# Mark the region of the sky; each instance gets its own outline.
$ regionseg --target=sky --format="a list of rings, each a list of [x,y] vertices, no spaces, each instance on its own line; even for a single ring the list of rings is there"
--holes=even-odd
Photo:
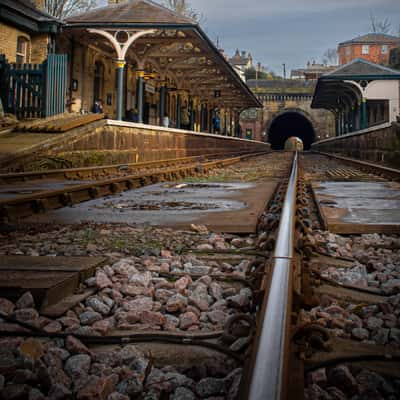
[[[371,31],[370,17],[371,13],[379,19],[389,18],[394,33],[398,34],[400,23],[400,0],[228,0],[189,0],[192,8],[203,14],[202,28],[215,43],[218,37],[220,46],[231,56],[237,49],[249,51],[252,55],[255,62],[260,62],[269,69],[281,75],[283,70],[282,64],[285,63],[289,74],[291,69],[305,67],[309,60],[321,61],[325,51],[330,48],[336,48],[338,43]]]

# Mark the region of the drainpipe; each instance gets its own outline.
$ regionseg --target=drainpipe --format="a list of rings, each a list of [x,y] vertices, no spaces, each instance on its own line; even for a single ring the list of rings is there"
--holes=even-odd
[[[117,75],[117,106],[116,119],[118,120],[122,120],[123,110],[122,112],[123,102],[123,90],[124,76],[125,60],[117,60],[117,67],[116,71]]]

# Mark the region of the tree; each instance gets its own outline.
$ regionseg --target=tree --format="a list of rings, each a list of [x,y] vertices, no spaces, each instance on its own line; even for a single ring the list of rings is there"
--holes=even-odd
[[[338,57],[337,50],[334,48],[329,48],[331,49],[327,49],[323,55],[323,63],[327,65],[337,65],[338,63]]]
[[[86,12],[97,5],[97,0],[45,0],[45,11],[51,15],[57,18],[63,19],[68,17],[74,14]]]
[[[268,73],[264,71],[261,70],[257,71],[254,67],[250,67],[245,70],[245,77],[246,81],[250,79],[260,79],[258,80],[264,79],[268,79]]]
[[[373,33],[377,33],[386,34],[390,33],[391,29],[391,23],[390,21],[387,17],[383,19],[378,19],[371,11],[370,16],[371,29]]]
[[[168,8],[181,15],[192,19],[196,21],[196,22],[200,22],[203,18],[202,14],[201,14],[192,8],[187,0],[165,0],[165,3]]]

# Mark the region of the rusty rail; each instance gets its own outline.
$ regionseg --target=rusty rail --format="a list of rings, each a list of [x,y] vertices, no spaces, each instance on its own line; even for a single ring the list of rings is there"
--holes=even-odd
[[[220,157],[228,157],[239,156],[249,154],[263,154],[266,152],[230,152],[226,153],[215,153],[206,155],[183,157],[179,158],[154,161],[108,165],[74,168],[56,169],[50,170],[9,173],[0,173],[0,181],[2,184],[6,183],[25,182],[30,180],[45,179],[80,179],[101,174],[107,174],[127,172],[144,168],[153,168],[165,167],[179,164],[183,164],[209,160]]]
[[[291,266],[293,255],[296,210],[297,178],[298,173],[297,158],[297,151],[294,157],[290,176],[281,215],[276,245],[273,258],[272,275],[269,288],[266,292],[261,309],[261,325],[258,331],[257,343],[253,347],[253,360],[246,399],[251,400],[277,400],[283,398],[286,365],[288,353],[288,338],[291,301]]]
[[[334,154],[312,150],[312,153],[318,154],[341,161],[348,164],[356,167],[368,173],[372,173],[376,175],[382,176],[387,179],[392,180],[400,181],[400,169],[391,168],[386,166],[368,162],[347,157],[341,156]]]
[[[10,199],[0,200],[0,222],[5,222],[29,216],[37,213],[41,213],[105,196],[167,180],[175,180],[183,178],[188,175],[206,171],[213,168],[227,166],[252,157],[262,154],[263,153],[252,153],[239,156],[205,162],[193,163],[183,166],[173,168],[163,169],[155,172],[120,176],[115,178],[100,180],[85,184],[72,185],[60,189],[43,191]]]

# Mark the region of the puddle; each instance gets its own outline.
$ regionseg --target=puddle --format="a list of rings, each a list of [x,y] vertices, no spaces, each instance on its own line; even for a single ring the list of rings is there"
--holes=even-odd
[[[156,211],[179,210],[214,210],[222,208],[215,204],[205,203],[192,202],[178,201],[154,201],[140,202],[130,201],[123,203],[116,203],[113,201],[109,201],[95,206],[96,209],[115,209],[121,211],[139,210],[144,211]]]

